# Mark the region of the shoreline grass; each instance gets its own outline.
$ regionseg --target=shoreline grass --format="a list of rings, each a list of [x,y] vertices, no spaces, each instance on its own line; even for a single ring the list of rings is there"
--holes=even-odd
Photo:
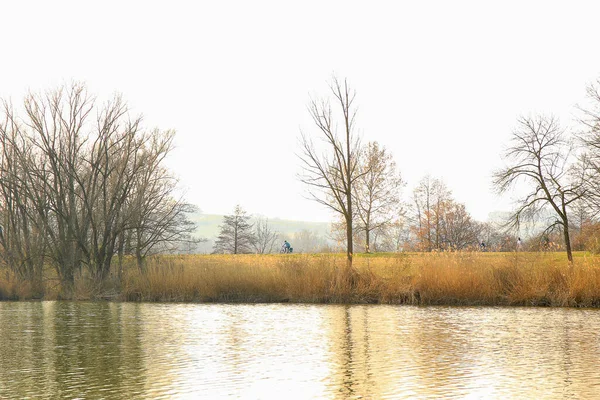
[[[160,302],[224,302],[266,303],[273,302],[437,305],[536,306],[577,307],[600,307],[600,257],[577,252],[574,265],[570,267],[563,253],[458,253],[411,253],[360,255],[355,258],[356,274],[352,280],[343,279],[345,260],[343,255],[322,254],[268,255],[187,255],[159,256],[148,260],[147,271],[143,275],[130,264],[119,282],[115,277],[99,285],[83,276],[78,277],[71,298],[75,300],[102,300]],[[30,286],[3,269],[0,273],[0,299],[25,300],[32,298]],[[55,280],[48,278],[45,283],[43,300],[60,299],[61,295]]]

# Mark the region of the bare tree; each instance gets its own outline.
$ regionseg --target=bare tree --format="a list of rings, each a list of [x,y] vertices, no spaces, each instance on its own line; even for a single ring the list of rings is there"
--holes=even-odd
[[[279,236],[279,232],[272,229],[267,218],[258,218],[254,225],[254,237],[253,246],[256,252],[260,254],[272,253],[276,242]]]
[[[393,219],[396,211],[401,209],[400,204],[400,190],[404,184],[392,156],[384,146],[380,146],[377,142],[369,142],[361,154],[360,167],[360,174],[354,186],[356,212],[359,222],[356,230],[364,232],[365,240],[365,252],[369,253],[371,249],[371,239],[372,233],[380,231]]]
[[[444,247],[453,250],[463,250],[473,246],[477,246],[479,242],[479,238],[483,230],[483,225],[474,220],[466,210],[465,205],[450,200],[445,206],[442,227],[443,239]]]
[[[33,182],[27,179],[29,165],[45,162],[41,159],[36,157],[30,144],[24,142],[22,138],[21,126],[12,118],[13,112],[11,104],[4,103],[4,120],[0,126],[0,244],[3,250],[0,254],[3,263],[16,273],[20,278],[30,281],[37,292],[42,290],[42,275],[44,263],[44,252],[47,244],[45,232],[36,228],[42,225],[40,219],[47,216],[30,212],[37,208],[35,203],[39,196],[33,198],[24,194],[24,189],[28,183],[33,183],[32,191],[43,186],[42,180],[38,178]]]
[[[572,145],[565,137],[565,131],[560,128],[557,118],[541,116],[533,117],[521,117],[518,121],[518,127],[513,133],[510,146],[505,152],[504,157],[509,163],[507,167],[494,173],[494,185],[499,193],[504,193],[513,188],[516,182],[522,179],[530,185],[529,193],[518,201],[516,210],[510,219],[513,225],[518,225],[521,221],[534,218],[547,208],[551,208],[553,217],[545,231],[549,231],[556,227],[562,228],[569,263],[573,261],[569,231],[568,209],[571,204],[579,199],[585,194],[584,181],[582,173],[576,174],[569,164]]]
[[[412,230],[416,237],[418,249],[427,251],[438,250],[460,250],[477,245],[482,226],[477,221],[473,220],[463,204],[456,202],[452,197],[450,191],[442,180],[434,179],[429,176],[425,176],[413,192],[414,207],[413,226]]]
[[[234,210],[233,214],[224,216],[223,223],[220,227],[220,233],[217,238],[214,245],[213,253],[225,253],[236,254],[251,253],[255,239],[253,231],[253,225],[249,222],[251,218],[238,204]]]
[[[309,192],[314,200],[341,215],[346,225],[346,240],[347,266],[348,270],[352,271],[353,249],[353,221],[354,215],[353,188],[360,175],[358,166],[360,147],[360,140],[355,131],[355,122],[357,110],[354,104],[355,98],[355,91],[348,86],[347,80],[341,81],[334,77],[330,84],[330,88],[333,100],[339,111],[339,120],[334,115],[334,111],[328,99],[312,100],[307,108],[317,128],[326,150],[322,152],[315,146],[313,140],[303,133],[301,135],[301,153],[299,157],[302,164],[303,172],[300,176],[301,181],[310,187]]]
[[[131,192],[125,204],[127,218],[122,221],[125,227],[123,234],[119,239],[119,249],[126,253],[130,253],[135,256],[138,266],[142,271],[145,259],[149,255],[159,253],[171,253],[179,250],[182,246],[193,245],[205,240],[191,236],[197,225],[188,219],[188,215],[198,210],[196,206],[186,203],[182,197],[176,198],[172,195],[177,186],[177,180],[167,169],[162,166],[165,158],[172,148],[172,142],[174,138],[174,131],[168,131],[162,132],[154,130],[150,139],[140,149],[138,157],[142,166],[133,178]]]
[[[424,251],[441,250],[443,246],[442,231],[443,214],[447,204],[451,199],[451,193],[443,181],[431,177],[428,175],[422,179],[414,190],[413,194],[415,231],[419,248]]]
[[[587,86],[587,94],[588,104],[586,107],[582,106],[577,107],[583,112],[583,116],[580,120],[586,128],[585,129],[586,133],[588,133],[584,139],[599,139],[600,135],[600,79],[599,79]],[[600,144],[595,140],[593,140],[592,143]]]
[[[11,121],[20,121],[19,128],[15,133],[18,139],[10,144],[16,149],[31,149],[31,158],[22,158],[24,173],[18,190],[21,197],[30,199],[34,208],[30,209],[30,221],[36,223],[36,229],[45,233],[47,238],[47,258],[54,266],[64,289],[69,290],[73,285],[75,271],[81,268],[85,256],[91,268],[92,255],[83,253],[83,247],[88,245],[88,236],[89,220],[83,217],[81,199],[84,194],[78,184],[75,173],[84,174],[88,171],[81,167],[82,160],[86,159],[82,150],[86,142],[85,122],[93,109],[93,99],[87,93],[82,85],[74,85],[44,94],[29,94],[24,101],[24,119],[11,110],[6,110]],[[34,212],[39,218],[33,217]]]
[[[584,132],[580,135],[580,139],[583,144],[584,150],[582,157],[582,161],[589,169],[586,178],[586,196],[580,206],[585,207],[589,213],[591,218],[597,218],[600,214],[600,79],[588,86],[587,91],[588,104],[587,107],[578,107],[585,114],[580,120],[584,127]]]
[[[383,238],[381,248],[385,251],[398,252],[403,250],[405,245],[409,240],[410,231],[408,228],[404,214],[399,215],[391,223],[387,225],[382,233]]]
[[[34,262],[38,265],[49,264],[54,266],[64,289],[68,291],[73,285],[75,272],[87,268],[93,278],[103,281],[109,274],[115,253],[122,253],[126,237],[135,229],[140,229],[139,221],[147,221],[159,215],[162,233],[185,232],[190,228],[184,212],[172,196],[173,184],[158,185],[160,196],[150,186],[140,187],[140,176],[149,176],[149,181],[158,182],[164,177],[162,161],[170,149],[170,134],[163,135],[159,131],[147,132],[141,128],[141,118],[130,118],[126,104],[117,96],[100,107],[82,84],[75,83],[44,94],[29,94],[25,99],[21,115],[5,102],[0,137],[3,147],[0,175],[0,213],[6,228],[1,242],[13,265]],[[165,234],[151,236],[151,232],[156,226],[145,223],[142,228],[145,237],[153,237],[144,246],[149,249],[165,241]],[[143,195],[152,206],[137,201]]]

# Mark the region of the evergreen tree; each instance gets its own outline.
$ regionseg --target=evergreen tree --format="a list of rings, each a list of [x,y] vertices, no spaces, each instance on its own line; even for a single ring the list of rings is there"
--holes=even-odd
[[[254,240],[253,225],[249,223],[250,217],[238,204],[234,210],[233,214],[224,216],[222,225],[220,225],[220,233],[215,242],[213,249],[213,253],[221,253],[238,254],[251,253]]]

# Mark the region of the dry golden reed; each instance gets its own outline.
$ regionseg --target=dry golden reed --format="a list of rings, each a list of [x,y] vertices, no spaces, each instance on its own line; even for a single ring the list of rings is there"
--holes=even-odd
[[[152,260],[145,275],[131,270],[124,279],[121,293],[124,300],[153,301],[254,302],[345,303],[430,304],[465,305],[526,305],[595,307],[600,305],[600,259],[579,253],[574,266],[570,266],[562,253],[413,253],[355,257],[356,274],[351,278],[345,277],[345,258],[340,255],[221,255],[160,257]]]
[[[9,270],[0,270],[0,300],[15,300],[31,298],[33,297],[33,291],[29,282],[21,281]]]
[[[83,277],[78,277],[73,294],[74,299],[109,299],[129,301],[230,302],[359,303],[411,304],[416,305],[500,305],[600,307],[600,257],[577,253],[574,265],[570,267],[563,253],[485,253],[453,252],[449,253],[419,253],[381,254],[355,257],[355,272],[349,275],[346,269],[344,256],[327,254],[307,255],[195,255],[154,257],[148,261],[146,273],[142,274],[132,265],[126,269],[120,281],[115,278],[98,286]],[[15,277],[2,271],[0,275],[0,299],[27,299],[27,285],[18,282]],[[54,291],[46,289],[46,298],[54,298]]]

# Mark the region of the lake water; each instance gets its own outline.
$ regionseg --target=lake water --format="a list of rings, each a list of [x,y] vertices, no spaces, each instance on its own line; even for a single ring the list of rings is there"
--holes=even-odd
[[[47,302],[0,302],[0,399],[44,398],[121,399],[148,398],[338,399],[357,398],[536,398],[600,398],[600,310],[528,308],[469,308],[362,305],[228,305]]]

